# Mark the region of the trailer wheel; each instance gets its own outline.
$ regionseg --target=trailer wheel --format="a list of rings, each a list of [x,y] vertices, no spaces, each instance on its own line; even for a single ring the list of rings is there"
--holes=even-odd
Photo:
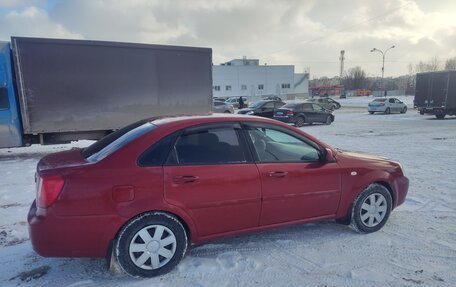
[[[437,119],[445,119],[443,118],[447,115],[445,114],[438,114],[436,115],[435,115]]]

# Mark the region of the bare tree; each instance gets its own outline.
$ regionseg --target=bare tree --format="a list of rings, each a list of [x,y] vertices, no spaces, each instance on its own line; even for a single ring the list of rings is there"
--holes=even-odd
[[[445,65],[445,70],[456,70],[456,57],[452,57],[454,58],[450,58],[446,60]]]
[[[440,70],[440,66],[441,67],[439,59],[436,57],[434,57],[428,61],[425,62],[421,61],[417,64],[415,66],[415,71],[416,73],[427,72],[431,72]]]
[[[364,70],[363,71],[361,67],[357,66],[358,67],[349,68],[342,80],[342,82],[344,85],[346,89],[350,90],[359,89],[363,89],[367,88],[368,84]]]

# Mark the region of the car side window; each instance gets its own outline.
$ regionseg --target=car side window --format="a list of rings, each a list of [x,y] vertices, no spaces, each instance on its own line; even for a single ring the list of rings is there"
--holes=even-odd
[[[269,128],[263,128],[249,127],[247,132],[252,142],[259,161],[262,162],[315,162],[320,160],[320,154],[319,150],[302,140],[285,132]]]
[[[313,109],[311,104],[303,104],[302,106],[302,110],[305,111],[312,111]]]
[[[243,163],[247,162],[246,150],[241,143],[239,132],[233,128],[223,127],[221,128],[213,128],[198,130],[194,132],[184,133],[178,138],[171,152],[167,162],[168,165],[209,165],[222,164]]]
[[[163,138],[154,144],[150,147],[139,157],[138,161],[138,165],[143,167],[162,166],[172,147],[178,135],[176,132]]]
[[[319,111],[323,108],[322,107],[316,104],[312,104],[312,106],[313,110],[318,111]]]
[[[393,99],[389,99],[389,103],[395,103],[395,100]]]

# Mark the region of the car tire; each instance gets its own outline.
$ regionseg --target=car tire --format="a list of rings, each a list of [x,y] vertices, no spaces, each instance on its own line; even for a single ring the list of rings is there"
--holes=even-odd
[[[306,122],[304,117],[300,116],[296,119],[295,125],[296,127],[300,127],[304,126],[305,122]]]
[[[370,113],[371,115],[375,113],[373,111],[369,111],[369,115]]]
[[[444,119],[446,115],[447,114],[437,114],[439,115],[435,115],[437,119]]]
[[[389,107],[385,110],[385,114],[390,114],[391,112],[390,108]]]
[[[184,256],[187,249],[188,241],[187,235],[185,229],[179,220],[175,217],[167,213],[161,212],[147,212],[129,221],[121,230],[115,241],[115,256],[122,269],[128,274],[135,277],[153,277],[165,274],[172,270],[181,260]]]
[[[227,110],[225,111],[223,112],[229,114],[231,113],[229,110]]]
[[[404,107],[401,111],[402,114],[405,114],[407,111],[407,107]]]
[[[383,227],[388,219],[392,208],[392,198],[388,189],[384,186],[380,184],[371,184],[359,194],[355,201],[353,206],[350,227],[356,231],[362,233],[369,233],[377,231]]]
[[[331,125],[332,121],[332,117],[331,116],[327,116],[325,123],[327,125]]]

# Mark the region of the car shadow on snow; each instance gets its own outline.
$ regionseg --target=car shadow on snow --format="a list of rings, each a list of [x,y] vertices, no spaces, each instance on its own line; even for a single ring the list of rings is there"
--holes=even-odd
[[[195,257],[202,257],[215,258],[219,255],[226,252],[256,252],[266,250],[304,246],[309,246],[335,240],[351,240],[352,235],[356,237],[356,232],[344,225],[337,224],[333,221],[323,221],[323,222],[292,225],[293,226],[275,228],[271,230],[255,233],[236,236],[212,241],[199,245],[192,246],[186,256]]]

